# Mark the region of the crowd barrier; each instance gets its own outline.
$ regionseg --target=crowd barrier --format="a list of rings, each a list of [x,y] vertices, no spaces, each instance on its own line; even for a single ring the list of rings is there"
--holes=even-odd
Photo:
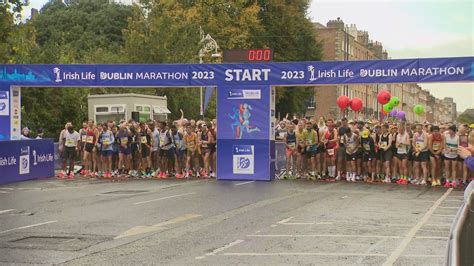
[[[54,168],[55,162],[54,145],[52,139],[33,139],[31,140],[0,141],[0,184],[15,182],[33,179],[46,178],[54,176]]]
[[[446,265],[451,265],[455,266],[460,265],[474,265],[474,182],[471,182],[464,192],[464,201],[455,218],[451,227],[446,259]]]

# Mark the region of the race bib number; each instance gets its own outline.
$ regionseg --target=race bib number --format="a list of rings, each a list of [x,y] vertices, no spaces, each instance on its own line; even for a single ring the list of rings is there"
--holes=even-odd
[[[74,140],[70,139],[69,139],[67,140],[66,141],[66,146],[71,147],[75,145]]]
[[[381,146],[380,147],[384,149],[386,149],[388,147],[388,143],[386,142],[381,142]]]
[[[107,138],[103,140],[103,144],[105,145],[109,145],[110,144],[110,140]]]
[[[437,151],[438,150],[440,149],[440,143],[433,143],[433,150]]]
[[[406,153],[406,149],[404,145],[402,145],[397,149],[397,153],[401,154],[405,154]]]
[[[334,149],[328,149],[327,152],[329,156],[335,155],[334,154]]]
[[[288,144],[289,148],[294,149],[296,145],[296,143],[290,143]]]
[[[128,137],[122,137],[121,139],[121,143],[125,145],[128,144]]]
[[[422,146],[420,142],[419,144],[417,141],[416,146],[416,147],[418,150],[421,149]]]
[[[141,142],[142,144],[146,144],[147,143],[147,139],[146,136],[142,136],[141,138]]]
[[[81,137],[81,141],[85,143],[87,139],[87,135],[82,135]]]
[[[92,144],[94,143],[94,140],[93,142],[94,138],[93,136],[87,136],[86,141],[87,143]]]

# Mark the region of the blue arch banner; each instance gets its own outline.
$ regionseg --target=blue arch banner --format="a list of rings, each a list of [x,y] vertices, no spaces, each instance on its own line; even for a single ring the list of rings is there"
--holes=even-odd
[[[251,64],[172,64],[138,65],[129,64],[121,65],[0,65],[0,84],[28,86],[158,86],[182,87],[194,86],[285,85],[348,84],[365,83],[409,83],[474,81],[474,57],[450,58],[407,59],[364,61],[339,61],[295,62]]]

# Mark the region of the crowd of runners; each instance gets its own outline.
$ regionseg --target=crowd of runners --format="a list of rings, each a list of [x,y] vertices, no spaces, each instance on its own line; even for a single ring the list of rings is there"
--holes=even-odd
[[[75,174],[93,178],[126,178],[130,177],[153,178],[162,178],[175,177],[179,179],[193,177],[210,178],[215,177],[216,157],[216,121],[200,121],[181,119],[169,124],[163,122],[150,120],[146,122],[124,121],[117,123],[113,121],[97,124],[92,121],[85,121],[79,130],[75,130],[71,123],[67,123],[64,130],[59,135],[59,149],[63,161],[62,170],[57,176],[61,178],[74,178]],[[81,162],[80,168],[75,172],[75,163],[78,158]]]
[[[474,125],[446,123],[442,123],[438,125],[428,123],[414,124],[404,122],[354,121],[344,118],[338,121],[321,117],[311,120],[299,119],[280,121],[276,129],[276,139],[286,143],[286,171],[282,178],[305,178],[311,180],[319,179],[329,181],[336,181],[340,180],[408,184],[454,187],[467,184],[474,175],[468,168],[459,154],[465,149],[474,155]]]
[[[383,122],[374,120],[362,121],[354,121],[343,118],[337,121],[321,117],[317,119],[284,119],[276,125],[276,140],[286,144],[286,168],[284,178],[335,181],[344,180],[353,182],[358,181],[455,187],[467,184],[474,175],[468,168],[459,154],[460,149],[466,148],[474,154],[474,127],[466,124],[442,123],[438,125],[429,123]],[[72,178],[77,174],[94,178],[189,178],[193,177],[210,178],[215,177],[216,161],[216,137],[217,127],[216,120],[208,121],[197,121],[182,118],[171,123],[150,120],[146,122],[125,121],[97,124],[92,121],[85,121],[77,132],[70,122],[60,134],[59,150],[63,161],[63,170],[57,175],[61,178]],[[78,158],[81,163],[75,167]]]

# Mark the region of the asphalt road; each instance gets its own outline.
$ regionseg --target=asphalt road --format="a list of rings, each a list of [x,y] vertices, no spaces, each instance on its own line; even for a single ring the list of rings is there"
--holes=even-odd
[[[51,179],[31,181],[0,186],[0,263],[88,265],[119,264],[225,265],[240,264],[263,265],[302,264],[326,265],[357,264],[392,265],[443,265],[449,229],[455,214],[462,203],[462,191],[442,188],[356,183],[331,183],[302,181],[246,182],[229,182],[210,180],[179,181],[175,180],[132,180],[116,183],[99,180],[81,180],[67,181]]]

